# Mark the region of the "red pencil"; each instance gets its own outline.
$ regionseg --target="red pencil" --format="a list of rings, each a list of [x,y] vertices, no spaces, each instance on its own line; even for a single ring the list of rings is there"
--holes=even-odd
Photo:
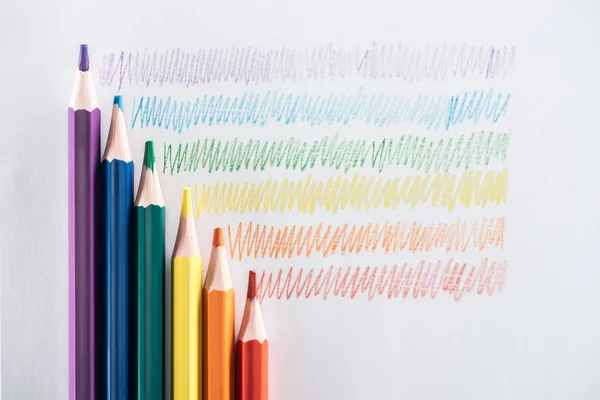
[[[247,297],[245,308],[236,347],[236,400],[268,400],[268,341],[257,295],[256,280],[256,274],[253,270],[249,274]]]

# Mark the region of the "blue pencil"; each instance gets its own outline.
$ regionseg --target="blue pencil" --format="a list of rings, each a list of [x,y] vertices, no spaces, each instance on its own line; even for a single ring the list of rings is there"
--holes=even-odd
[[[100,247],[98,274],[97,307],[98,322],[97,327],[97,400],[130,400],[134,392],[133,357],[133,310],[131,234],[131,218],[133,206],[133,163],[126,130],[121,96],[115,96],[109,133],[99,173],[100,213],[99,217]]]

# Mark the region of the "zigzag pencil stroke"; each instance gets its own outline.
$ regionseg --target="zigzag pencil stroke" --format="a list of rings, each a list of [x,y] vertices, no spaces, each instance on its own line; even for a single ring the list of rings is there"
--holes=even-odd
[[[429,80],[461,79],[475,77],[490,79],[505,77],[513,64],[516,51],[515,47],[508,47],[473,45],[448,45],[411,47],[401,43],[393,44],[378,44],[373,42],[371,46],[357,46],[349,48],[331,43],[324,46],[309,47],[302,50],[284,47],[264,50],[256,47],[199,49],[196,53],[174,49],[161,52],[154,51],[116,52],[105,55],[99,68],[100,85],[105,86],[115,85],[120,89],[124,85],[147,86],[181,85],[188,87],[219,82],[243,83],[247,85],[290,81],[351,79],[357,77],[365,79],[396,79],[407,82],[418,82]]]
[[[495,123],[506,114],[511,94],[504,95],[491,89],[443,98],[439,96],[420,95],[412,98],[382,93],[376,94],[364,94],[362,86],[354,95],[318,95],[282,93],[268,91],[263,95],[253,92],[246,92],[240,96],[205,95],[194,100],[172,100],[170,96],[165,99],[156,96],[150,97],[134,98],[133,107],[132,130],[137,126],[141,129],[149,127],[158,127],[178,133],[199,125],[251,125],[264,127],[267,123],[304,124],[311,126],[357,123],[381,127],[405,123],[424,126],[428,129],[439,129],[446,130],[466,122],[476,123],[482,120]]]
[[[317,167],[327,167],[346,172],[354,168],[371,167],[381,172],[387,167],[404,166],[427,173],[432,172],[448,172],[451,167],[469,169],[471,164],[487,166],[492,161],[505,162],[508,150],[509,133],[500,133],[490,132],[486,135],[483,131],[477,136],[474,132],[465,140],[466,135],[461,135],[457,138],[433,139],[423,136],[402,135],[397,138],[387,138],[379,140],[350,139],[346,138],[340,140],[337,134],[310,142],[292,138],[286,140],[270,141],[250,140],[243,142],[235,138],[231,141],[212,139],[198,140],[194,142],[174,144],[164,142],[164,152],[163,173],[172,175],[184,172],[195,172],[200,168],[209,172],[236,172],[242,170],[263,171],[268,168],[280,168],[303,171]],[[176,151],[173,157],[173,149],[176,145]]]
[[[217,183],[213,186],[202,184],[200,195],[198,195],[198,185],[194,185],[194,197],[196,218],[200,218],[201,212],[216,213],[234,212],[243,214],[247,212],[272,212],[297,211],[304,214],[313,214],[318,206],[332,213],[347,209],[365,212],[378,207],[396,209],[401,205],[410,205],[413,209],[419,204],[438,205],[452,211],[457,203],[468,209],[472,204],[484,208],[490,203],[505,204],[508,184],[508,169],[499,172],[493,171],[473,171],[463,172],[459,178],[450,173],[439,173],[433,176],[429,174],[396,178],[385,178],[355,174],[351,177],[339,177],[315,182],[311,175],[293,182],[286,177],[281,183],[277,180],[269,179],[263,182],[243,183]]]
[[[245,258],[261,259],[274,258],[310,257],[314,252],[319,254],[324,258],[335,255],[357,255],[365,252],[374,254],[379,251],[385,253],[406,251],[411,253],[428,252],[433,249],[441,249],[448,253],[452,251],[466,252],[470,247],[482,251],[489,247],[498,247],[503,250],[504,246],[504,235],[505,217],[494,219],[484,217],[469,224],[467,220],[458,219],[450,223],[439,223],[425,224],[414,221],[410,222],[405,221],[394,224],[387,221],[383,224],[351,225],[334,226],[321,223],[316,226],[295,226],[280,228],[248,222],[244,233],[243,223],[239,223],[232,239],[232,226],[228,224],[229,252],[231,259],[236,258],[241,261]]]
[[[265,297],[279,299],[322,297],[325,301],[331,294],[336,297],[348,297],[352,299],[359,295],[365,295],[369,301],[376,297],[386,297],[387,299],[406,298],[410,296],[415,299],[428,297],[435,300],[440,290],[458,302],[467,294],[475,290],[477,294],[493,295],[496,290],[503,291],[507,269],[507,261],[493,261],[488,267],[488,258],[484,259],[479,266],[456,262],[451,258],[442,270],[442,261],[432,262],[421,261],[414,267],[407,264],[377,267],[349,267],[345,268],[332,266],[318,270],[311,268],[304,273],[304,269],[280,269],[277,273],[263,271],[258,283],[259,301],[263,301]]]

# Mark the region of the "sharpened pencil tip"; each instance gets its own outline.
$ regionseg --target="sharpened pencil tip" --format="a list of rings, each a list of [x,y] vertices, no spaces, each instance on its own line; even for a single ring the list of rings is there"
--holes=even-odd
[[[248,286],[247,294],[247,298],[251,300],[256,298],[257,296],[256,278],[256,274],[255,271],[249,271]]]
[[[123,111],[123,107],[122,96],[120,95],[115,95],[114,98],[113,105],[117,105],[121,111]]]
[[[189,187],[185,187],[183,191],[182,207],[181,214],[181,215],[186,216],[192,214],[191,190]]]
[[[80,46],[79,61],[79,69],[80,71],[85,72],[89,70],[89,62],[90,64],[88,49],[88,45],[86,44],[81,44]]]
[[[146,167],[147,168],[151,170],[155,169],[154,168],[155,162],[155,156],[153,142],[151,141],[146,141],[145,144],[144,158],[143,162]]]
[[[222,228],[215,228],[213,234],[213,247],[217,247],[224,246],[224,238]]]

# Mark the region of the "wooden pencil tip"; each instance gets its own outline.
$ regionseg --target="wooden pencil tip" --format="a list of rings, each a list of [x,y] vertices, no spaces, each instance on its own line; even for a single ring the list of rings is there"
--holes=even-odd
[[[256,274],[255,271],[249,271],[248,286],[247,294],[247,298],[251,300],[256,298],[257,296],[256,278]]]
[[[222,228],[215,228],[213,234],[213,244],[212,242],[213,247],[217,247],[224,246],[224,237],[223,233]]]
[[[83,72],[85,72],[89,70],[89,66],[90,62],[89,58],[88,45],[86,44],[81,44],[80,46],[79,61],[79,70]]]
[[[182,207],[181,211],[181,215],[186,216],[192,214],[191,190],[189,187],[185,187],[183,191]]]

